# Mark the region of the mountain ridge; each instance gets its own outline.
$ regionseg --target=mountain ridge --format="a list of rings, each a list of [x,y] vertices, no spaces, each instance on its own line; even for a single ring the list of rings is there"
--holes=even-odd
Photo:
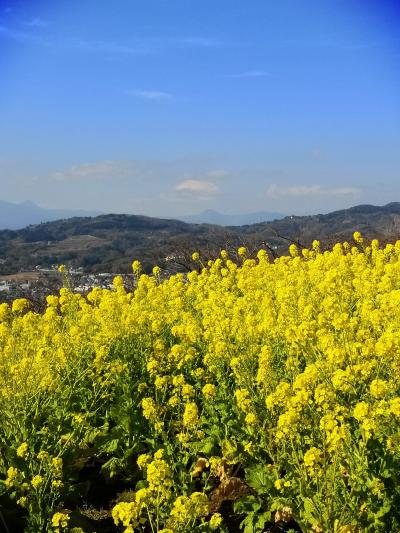
[[[96,216],[102,213],[98,211],[91,211],[68,209],[52,209],[42,208],[33,202],[28,200],[20,203],[13,203],[0,200],[0,229],[21,229],[29,225],[33,225],[45,222],[71,218],[75,216]]]
[[[192,224],[174,219],[167,219],[138,215],[104,214],[94,217],[76,217],[65,220],[50,221],[16,230],[0,230],[0,274],[8,274],[63,263],[75,268],[80,267],[90,272],[128,272],[133,259],[139,259],[147,272],[156,264],[171,272],[171,261],[178,268],[193,268],[190,258],[193,250],[199,250],[204,258],[217,256],[221,248],[227,248],[233,255],[238,246],[246,245],[251,253],[263,246],[274,256],[286,254],[289,243],[295,242],[302,246],[309,246],[314,239],[319,239],[325,248],[338,241],[351,240],[354,231],[361,231],[367,239],[378,238],[385,242],[400,238],[400,202],[394,202],[381,206],[365,204],[329,213],[303,216],[290,215],[278,220],[243,226],[222,226],[206,224]]]
[[[178,219],[185,222],[198,224],[201,223],[215,224],[223,226],[238,226],[247,225],[284,218],[284,214],[276,212],[261,211],[249,213],[237,214],[229,214],[221,213],[212,209],[208,209],[194,215],[189,215],[177,217]]]

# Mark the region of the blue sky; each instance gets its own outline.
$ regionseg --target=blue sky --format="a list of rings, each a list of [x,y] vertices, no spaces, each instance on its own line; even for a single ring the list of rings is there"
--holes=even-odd
[[[324,212],[361,203],[381,204],[400,200],[400,11],[399,2],[360,0],[134,0],[0,1],[0,199],[17,202],[30,199],[45,207],[64,207],[165,216],[189,214],[210,208],[229,213],[268,210],[300,214]]]

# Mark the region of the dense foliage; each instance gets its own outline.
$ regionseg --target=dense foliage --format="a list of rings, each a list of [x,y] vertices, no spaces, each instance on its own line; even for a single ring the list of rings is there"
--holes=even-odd
[[[23,299],[0,305],[0,454],[0,519],[13,531],[45,532],[131,531],[174,532],[238,531],[255,532],[268,531],[339,532],[396,532],[400,530],[400,313],[400,242],[381,248],[376,240],[367,246],[358,232],[354,244],[336,244],[331,251],[321,253],[317,240],[310,250],[290,246],[290,255],[270,261],[262,249],[256,259],[248,259],[246,248],[239,248],[236,263],[222,250],[221,257],[204,266],[198,254],[193,254],[199,270],[162,281],[157,266],[152,275],[140,275],[140,263],[132,263],[138,286],[131,293],[117,276],[113,291],[95,289],[85,298],[64,287],[58,296],[50,296],[44,314],[32,313]]]

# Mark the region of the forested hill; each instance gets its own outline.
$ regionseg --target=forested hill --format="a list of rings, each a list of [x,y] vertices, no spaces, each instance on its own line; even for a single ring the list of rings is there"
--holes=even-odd
[[[304,216],[289,216],[279,220],[238,227],[226,227],[204,224],[190,224],[179,221],[132,215],[103,215],[95,217],[79,217],[29,226],[23,229],[0,231],[0,274],[8,274],[24,270],[31,270],[38,266],[47,267],[53,264],[65,263],[72,267],[83,267],[86,271],[109,272],[128,272],[133,258],[141,260],[146,268],[156,264],[169,269],[173,265],[177,268],[188,266],[191,251],[201,250],[205,257],[216,255],[222,247],[233,248],[244,244],[251,250],[264,246],[277,255],[285,253],[289,242],[293,241],[305,246],[309,246],[313,239],[319,239],[326,247],[338,240],[350,239],[354,231],[359,230],[368,238],[379,238],[384,241],[400,238],[400,203],[392,203],[385,206],[362,205],[322,215]]]
[[[240,228],[245,235],[272,237],[277,234],[298,241],[307,246],[314,239],[318,239],[328,245],[335,241],[341,241],[351,238],[354,231],[358,230],[367,238],[395,239],[400,238],[400,202],[393,202],[384,206],[360,205],[347,209],[335,211],[330,213],[307,216],[290,216],[268,223],[257,224]]]
[[[211,248],[216,253],[225,242],[238,237],[229,230],[218,226],[189,224],[176,220],[168,220],[142,216],[109,214],[95,217],[79,217],[34,225],[15,231],[5,230],[0,232],[0,273],[6,274],[23,270],[30,270],[38,266],[47,267],[53,264],[65,263],[73,267],[83,267],[86,271],[109,272],[127,272],[133,259],[138,258],[147,266],[166,263],[166,258],[179,258],[187,250]]]

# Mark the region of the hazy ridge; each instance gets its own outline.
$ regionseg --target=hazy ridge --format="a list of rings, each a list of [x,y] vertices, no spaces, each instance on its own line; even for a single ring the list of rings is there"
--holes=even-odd
[[[308,216],[288,216],[278,220],[239,227],[202,224],[189,224],[182,221],[141,216],[108,214],[94,217],[78,217],[32,225],[23,229],[0,231],[0,274],[7,274],[63,263],[90,271],[116,272],[129,271],[132,259],[140,259],[148,270],[154,263],[166,268],[173,262],[184,267],[189,263],[192,250],[200,250],[206,256],[216,256],[222,247],[232,250],[244,243],[251,251],[266,246],[274,256],[286,253],[289,242],[297,242],[302,246],[309,246],[313,239],[319,238],[326,247],[337,241],[349,240],[355,230],[359,230],[368,238],[379,238],[384,241],[398,238],[400,234],[400,203],[391,203],[384,206],[361,205],[331,213]]]

